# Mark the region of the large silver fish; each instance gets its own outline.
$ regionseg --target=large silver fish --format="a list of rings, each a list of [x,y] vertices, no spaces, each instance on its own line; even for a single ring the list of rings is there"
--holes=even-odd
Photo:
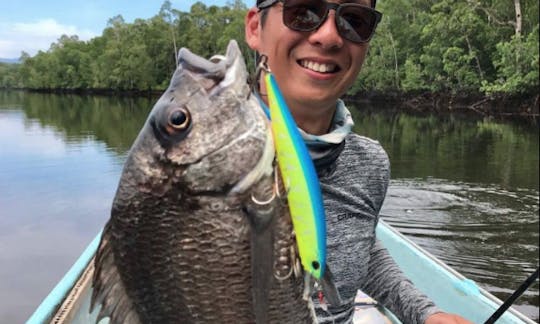
[[[314,312],[309,298],[304,298],[304,277],[292,270],[298,267],[292,226],[285,201],[279,198],[280,182],[274,163],[274,147],[266,118],[256,99],[249,95],[246,67],[238,45],[232,40],[225,55],[206,60],[184,49],[179,52],[179,64],[166,91],[155,105],[129,153],[112,208],[111,217],[106,226],[95,261],[96,267],[92,305],[101,307],[99,318],[108,317],[115,323],[309,323],[314,322]]]

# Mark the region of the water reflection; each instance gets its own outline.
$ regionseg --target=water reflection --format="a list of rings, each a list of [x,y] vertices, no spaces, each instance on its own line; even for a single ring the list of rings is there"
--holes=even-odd
[[[87,98],[75,96],[27,95],[19,92],[5,93],[0,92],[0,262],[0,318],[7,323],[20,323],[26,319],[72,264],[84,248],[102,227],[107,219],[125,155],[151,107],[146,100],[95,98]]]
[[[87,140],[102,142],[110,149],[121,154],[126,152],[145,121],[148,114],[153,105],[154,99],[148,98],[110,97],[43,94],[25,94],[21,92],[0,92],[0,109],[20,109],[25,115],[24,124],[36,123],[40,126],[47,128],[61,135],[67,143],[75,143]]]
[[[393,178],[430,177],[475,183],[498,184],[507,188],[539,188],[539,128],[535,125],[523,125],[497,122],[489,120],[453,115],[427,115],[417,116],[388,111],[377,111],[372,107],[359,106],[351,110],[355,123],[356,132],[379,140],[388,153],[391,159]]]

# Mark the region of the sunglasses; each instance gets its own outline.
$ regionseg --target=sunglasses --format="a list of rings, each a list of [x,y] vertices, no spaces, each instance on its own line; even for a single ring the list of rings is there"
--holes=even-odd
[[[268,8],[278,2],[283,2],[283,23],[292,30],[304,32],[313,31],[319,28],[326,20],[331,9],[336,10],[335,19],[337,30],[340,36],[355,43],[364,43],[369,41],[373,35],[376,27],[382,17],[381,13],[369,7],[353,3],[344,3],[340,4],[328,2],[324,0],[265,0],[256,6],[261,10]]]

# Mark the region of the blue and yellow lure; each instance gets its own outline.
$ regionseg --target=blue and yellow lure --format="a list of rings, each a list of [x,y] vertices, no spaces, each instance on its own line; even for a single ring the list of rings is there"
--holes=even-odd
[[[326,223],[321,191],[314,165],[301,135],[272,74],[268,72],[265,76],[265,81],[270,111],[271,124],[276,150],[278,164],[287,192],[287,198],[301,261],[304,270],[317,279],[321,279],[324,275],[326,266]]]

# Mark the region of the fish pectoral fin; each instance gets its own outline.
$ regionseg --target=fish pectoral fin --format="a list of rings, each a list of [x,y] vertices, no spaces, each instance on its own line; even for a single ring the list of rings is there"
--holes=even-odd
[[[323,294],[329,304],[334,306],[341,305],[342,301],[338,290],[335,285],[332,273],[327,264],[323,277],[319,281],[322,287]]]
[[[269,296],[273,277],[273,263],[274,226],[272,208],[265,210],[249,207],[245,209],[251,226],[250,242],[251,256],[252,292],[253,308],[256,324],[268,323]]]
[[[111,323],[134,323],[139,324],[141,321],[131,300],[127,294],[114,260],[114,255],[110,243],[110,233],[105,227],[103,234],[98,250],[93,261],[95,266],[92,285],[93,289],[90,306],[90,312],[93,312],[96,306],[101,306],[96,322],[99,322],[102,318],[109,317]]]
[[[252,294],[255,319],[257,324],[268,323],[268,315],[269,297],[273,275],[273,249],[271,248],[273,245],[272,231],[269,229],[258,233],[252,230],[251,239],[251,255],[252,261],[251,265],[252,279]]]

